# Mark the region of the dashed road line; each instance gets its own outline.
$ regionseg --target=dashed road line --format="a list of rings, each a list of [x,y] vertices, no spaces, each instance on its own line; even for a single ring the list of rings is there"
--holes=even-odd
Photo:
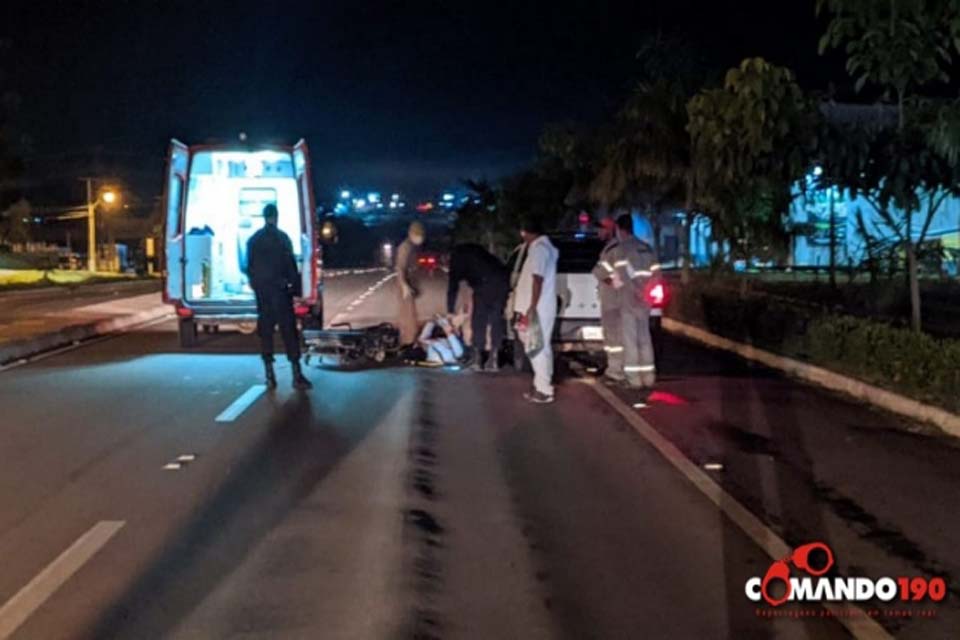
[[[361,305],[378,290],[384,286],[397,275],[393,272],[386,275],[361,293],[347,304],[344,310],[335,314],[330,321],[331,324],[338,324],[346,312],[351,312]]]
[[[15,595],[0,608],[0,640],[6,640],[40,607],[111,539],[125,525],[125,521],[101,521],[85,533],[48,565]]]
[[[261,396],[266,392],[266,385],[260,384],[252,385],[249,389],[248,389],[215,418],[215,422],[231,422],[235,420]]]

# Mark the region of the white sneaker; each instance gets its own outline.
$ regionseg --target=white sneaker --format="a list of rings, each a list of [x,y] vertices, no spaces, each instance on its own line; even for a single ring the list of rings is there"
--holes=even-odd
[[[532,403],[545,404],[554,402],[554,396],[545,394],[535,390],[531,392],[527,392],[523,394],[524,399]]]

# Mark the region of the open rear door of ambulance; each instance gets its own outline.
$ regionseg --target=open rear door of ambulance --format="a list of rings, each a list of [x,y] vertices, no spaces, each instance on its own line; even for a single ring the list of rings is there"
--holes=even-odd
[[[319,246],[316,225],[316,217],[309,154],[305,140],[300,140],[294,147],[293,154],[295,174],[297,182],[301,227],[300,248],[302,287],[302,303],[297,305],[297,313],[304,319],[304,324],[314,328],[322,328],[323,316],[323,302],[319,284]]]
[[[184,276],[184,242],[182,229],[185,197],[186,177],[189,160],[189,151],[187,146],[176,140],[171,140],[167,161],[166,183],[164,187],[163,209],[165,213],[165,232],[164,239],[165,259],[164,282],[164,301],[171,304],[179,304],[183,298]]]
[[[189,162],[189,150],[187,146],[175,139],[171,141],[167,161],[166,183],[164,187],[163,209],[165,217],[164,248],[165,261],[163,298],[165,302],[175,306],[180,320],[180,337],[182,346],[191,346],[196,336],[196,327],[188,308],[183,306],[184,292],[184,213]]]

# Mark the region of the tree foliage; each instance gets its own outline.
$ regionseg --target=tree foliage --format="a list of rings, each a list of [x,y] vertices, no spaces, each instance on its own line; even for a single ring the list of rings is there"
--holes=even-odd
[[[568,211],[562,203],[571,186],[570,175],[555,163],[548,162],[506,178],[496,188],[484,181],[464,181],[471,193],[468,201],[458,209],[454,232],[454,242],[476,242],[495,254],[505,257],[519,242],[519,228],[525,218],[534,217],[540,220],[548,230],[558,228]]]
[[[8,245],[28,242],[31,238],[29,222],[33,214],[31,205],[27,200],[21,198],[0,213],[0,244]]]
[[[685,186],[690,176],[690,139],[686,129],[687,122],[686,103],[689,98],[678,83],[666,80],[659,80],[651,84],[637,85],[618,115],[613,138],[608,144],[590,190],[591,198],[607,208],[639,206],[647,210],[659,208],[665,201],[671,201],[682,207],[685,199]]]
[[[688,103],[689,125],[696,199],[711,218],[714,227],[741,257],[748,258],[759,253],[773,254],[785,250],[787,237],[787,213],[793,185],[807,171],[816,143],[818,113],[813,103],[801,90],[790,71],[759,58],[750,58],[728,72],[721,88],[703,90]]]
[[[547,125],[539,140],[539,168],[541,173],[554,172],[559,175],[565,174],[571,185],[563,200],[563,206],[572,209],[589,207],[591,202],[590,186],[603,161],[603,155],[611,133],[605,128],[588,128],[567,122]]]
[[[682,35],[657,32],[642,39],[636,56],[638,61],[638,80],[616,118],[612,136],[608,140],[591,188],[592,199],[605,207],[626,206],[656,211],[668,203],[682,209],[690,209],[691,159],[686,103],[715,73],[714,67],[697,43]]]
[[[821,51],[831,47],[844,47],[847,54],[847,70],[856,80],[858,89],[870,82],[896,98],[897,122],[896,132],[884,131],[876,136],[868,161],[851,183],[869,198],[887,227],[899,237],[906,253],[911,299],[913,329],[920,331],[921,313],[917,257],[933,218],[946,197],[957,190],[956,159],[958,152],[957,124],[960,118],[950,104],[936,108],[913,94],[932,82],[949,80],[948,70],[960,48],[960,0],[818,0],[817,12],[829,11],[831,19],[820,44]]]
[[[458,243],[469,242],[480,244],[495,254],[499,246],[503,243],[508,230],[508,224],[497,207],[498,192],[491,184],[484,180],[467,180],[463,182],[469,191],[469,200],[459,207],[453,233],[454,241]]]
[[[912,90],[936,80],[948,81],[947,69],[952,61],[953,51],[960,47],[960,4],[955,0],[817,0],[817,13],[829,12],[832,17],[820,42],[821,53],[830,48],[844,48],[847,55],[847,72],[855,78],[858,91],[868,82],[886,91],[894,92],[900,104]]]

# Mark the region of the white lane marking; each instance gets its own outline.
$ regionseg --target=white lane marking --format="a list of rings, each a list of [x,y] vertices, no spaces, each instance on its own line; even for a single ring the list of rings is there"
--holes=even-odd
[[[330,324],[336,324],[342,321],[342,316],[353,311],[362,304],[379,289],[386,285],[392,279],[397,275],[394,271],[386,275],[368,288],[347,304],[345,309],[335,314],[331,319]]]
[[[713,503],[737,526],[773,559],[778,560],[789,556],[793,550],[788,544],[688,458],[671,442],[657,431],[610,390],[587,379],[579,379],[580,383],[588,385],[609,404],[651,445]],[[834,614],[834,619],[841,624],[858,640],[892,640],[892,636],[860,608],[851,604],[842,605],[822,601],[821,606]],[[844,614],[852,610],[857,611],[855,615]]]
[[[215,422],[231,422],[235,420],[261,396],[266,390],[266,385],[260,384],[252,385],[252,386],[216,417]]]
[[[0,610],[0,640],[8,638],[42,605],[88,561],[125,525],[125,521],[101,521],[85,533],[48,565],[4,605]]]

